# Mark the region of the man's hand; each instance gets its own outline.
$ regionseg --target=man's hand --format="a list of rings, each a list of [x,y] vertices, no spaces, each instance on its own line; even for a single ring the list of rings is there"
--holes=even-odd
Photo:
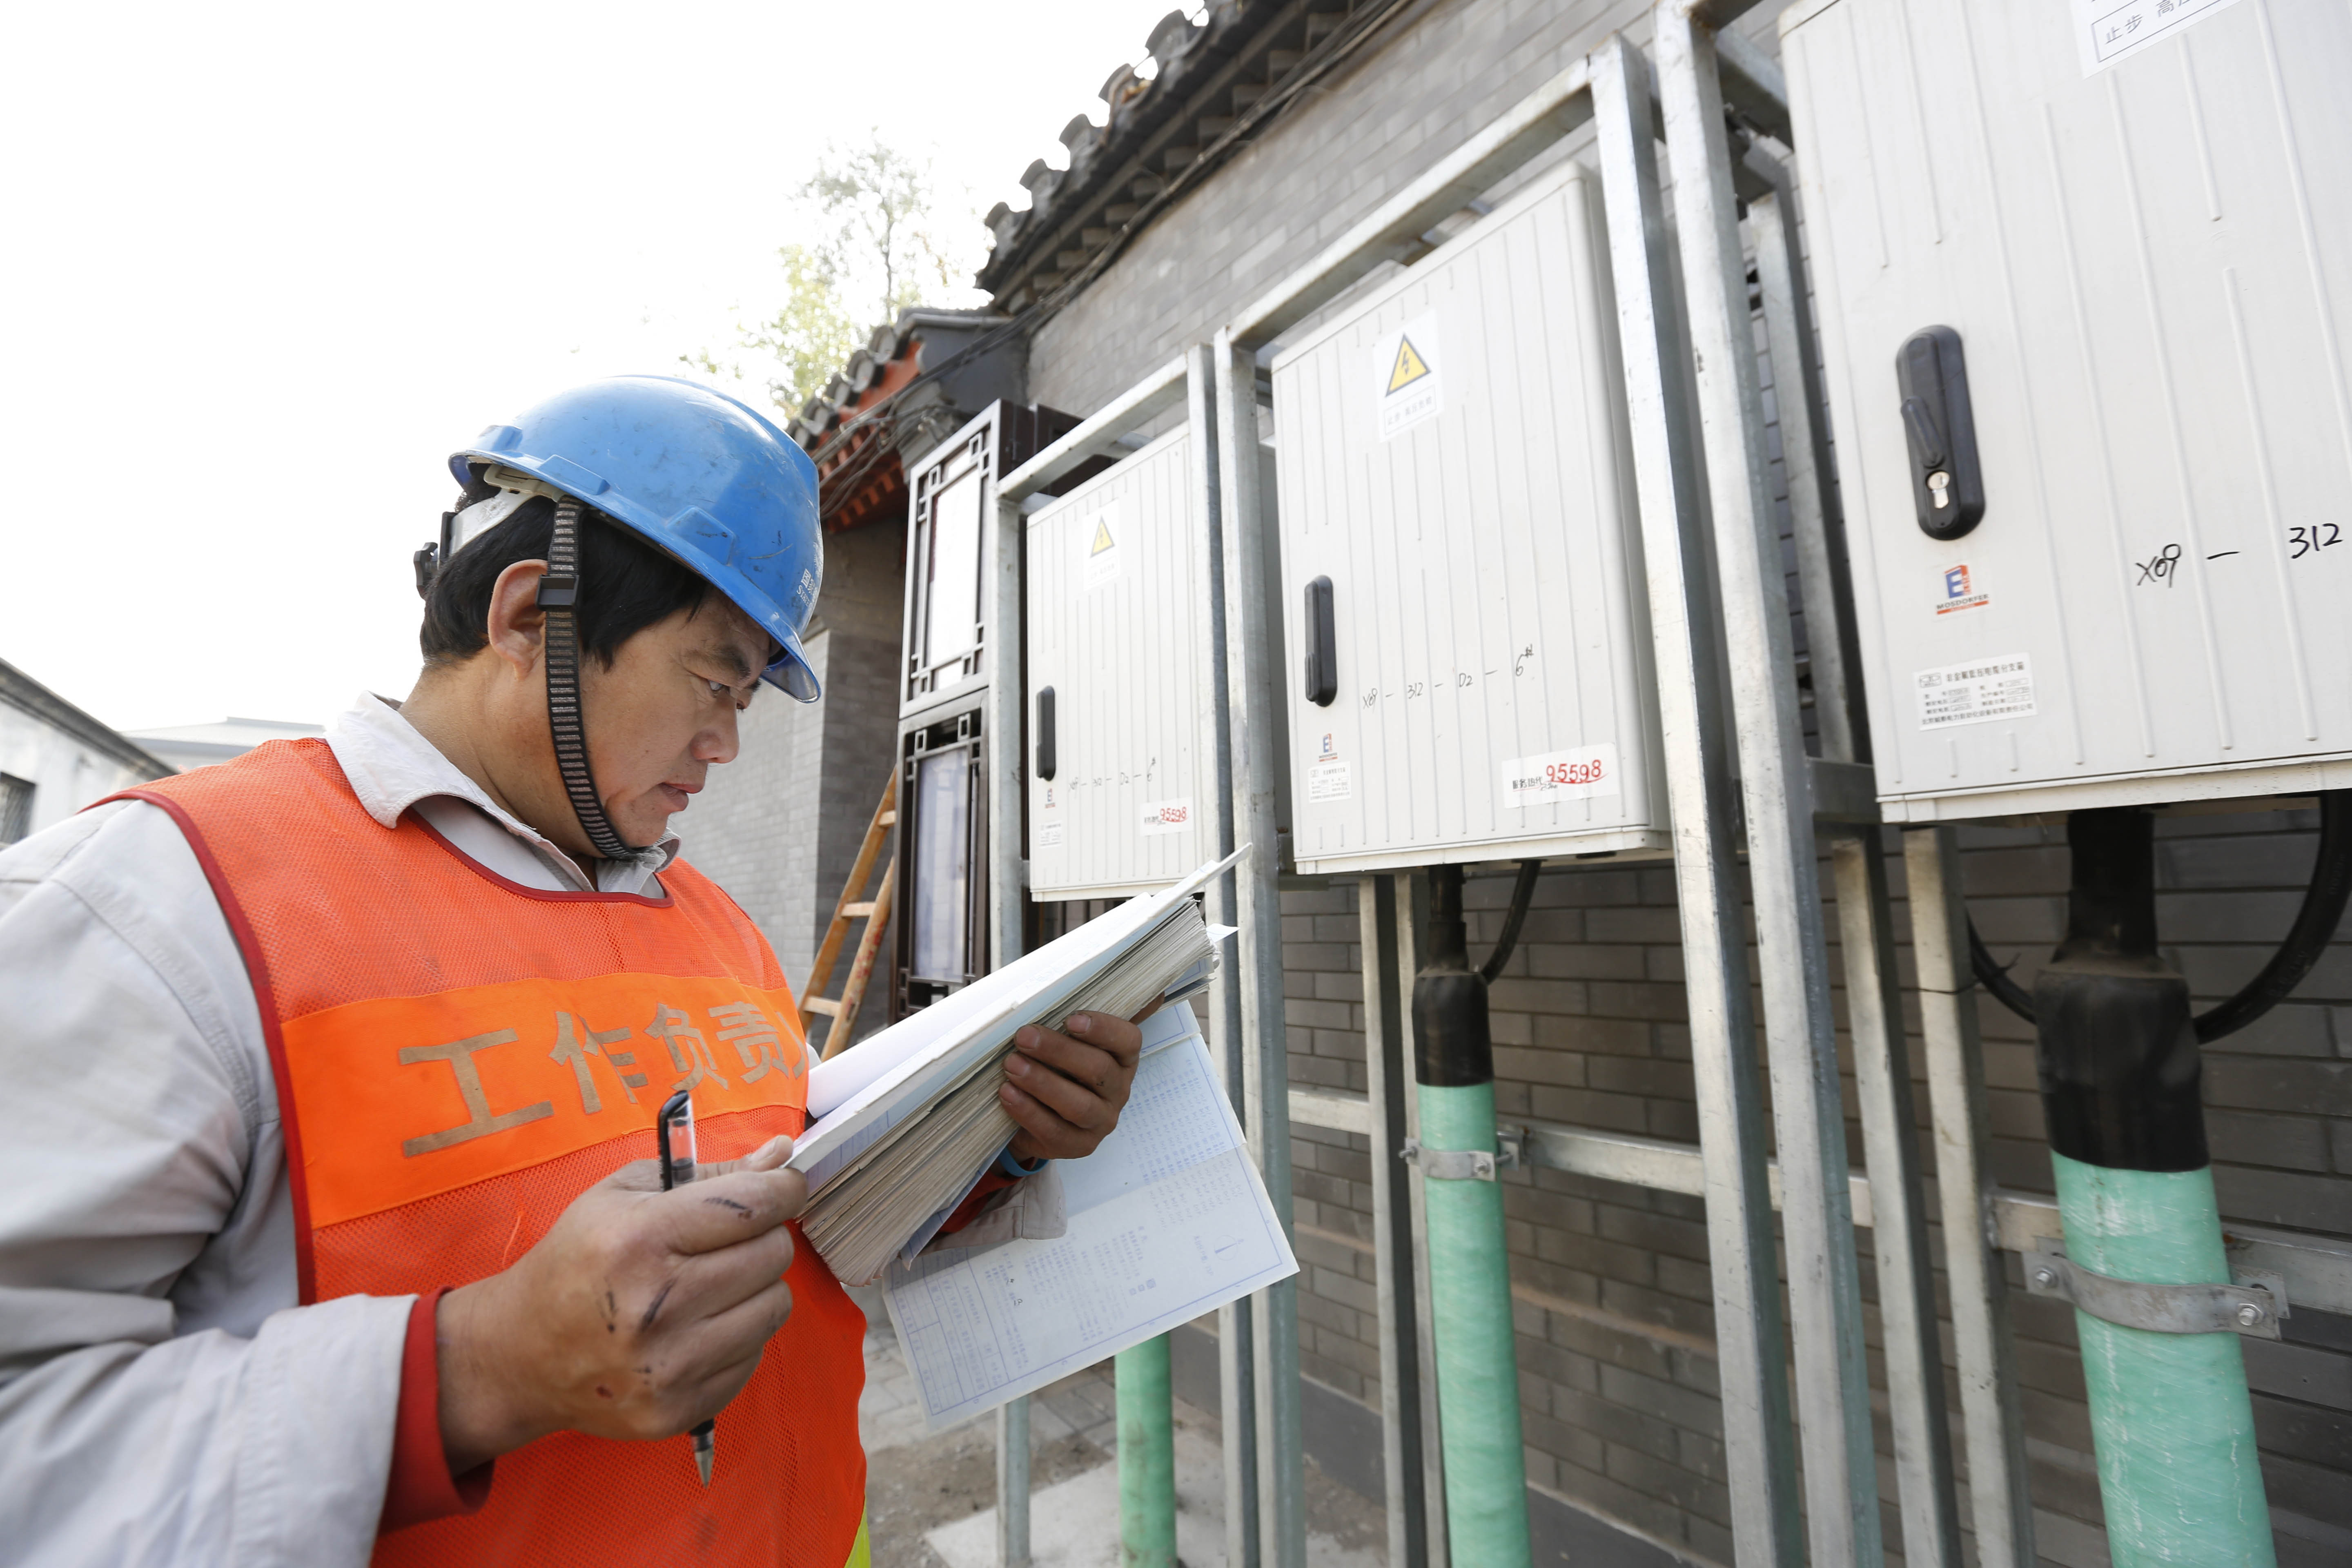
[[[1114,1129],[1131,1089],[1142,1042],[1137,1023],[1103,1014],[1077,1014],[1066,1021],[1066,1034],[1027,1026],[1016,1033],[1000,1093],[1001,1103],[1023,1130],[1011,1143],[1011,1152],[1019,1160],[1080,1158],[1091,1153]]]
[[[458,1475],[550,1432],[571,1429],[621,1440],[673,1436],[716,1415],[748,1382],[770,1337],[788,1320],[793,1299],[782,1278],[793,1256],[787,1221],[798,1215],[807,1195],[803,1175],[782,1168],[793,1145],[780,1137],[726,1171],[669,1192],[660,1190],[658,1167],[648,1160],[625,1166],[577,1198],[540,1242],[507,1270],[443,1296],[438,1306],[440,1421],[451,1473]]]

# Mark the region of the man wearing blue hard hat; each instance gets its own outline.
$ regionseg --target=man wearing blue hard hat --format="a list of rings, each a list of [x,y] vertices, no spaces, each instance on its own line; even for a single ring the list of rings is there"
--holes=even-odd
[[[865,1318],[792,1228],[805,1186],[783,1163],[804,1117],[810,1055],[773,952],[729,897],[681,859],[670,820],[736,751],[738,716],[763,681],[813,702],[819,686],[802,647],[823,576],[814,467],[764,416],[719,393],[666,377],[620,377],[552,397],[451,457],[461,500],[416,563],[426,668],[404,703],[365,696],[319,740],[270,742],[240,759],[120,795],[0,854],[0,1068],[26,1117],[0,1156],[0,1527],[23,1560],[58,1563],[698,1563],[839,1568],[868,1560],[857,1420]],[[1023,1131],[1008,1153],[1021,1163],[1087,1154],[1118,1121],[1140,1041],[1124,1019],[1077,1018],[1067,1035],[1024,1029],[1000,1095]],[[703,1179],[666,1192],[654,1162],[656,1113],[681,1091],[692,1103]],[[681,1438],[723,1411],[719,1451]]]

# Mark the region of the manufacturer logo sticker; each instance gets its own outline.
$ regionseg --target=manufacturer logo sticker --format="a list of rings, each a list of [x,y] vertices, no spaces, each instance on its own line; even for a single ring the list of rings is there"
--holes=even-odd
[[[1990,595],[1978,584],[1969,564],[1959,563],[1946,568],[1938,576],[1938,592],[1934,612],[1939,616],[1986,606],[1990,602]]]

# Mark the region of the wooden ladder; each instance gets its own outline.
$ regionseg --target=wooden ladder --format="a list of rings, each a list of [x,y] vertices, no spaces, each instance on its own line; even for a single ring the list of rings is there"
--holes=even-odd
[[[870,900],[866,897],[867,883],[885,838],[899,818],[895,805],[898,770],[895,763],[800,997],[800,1014],[804,1032],[813,1016],[823,1015],[833,1019],[822,1057],[830,1058],[849,1046],[891,910],[895,883],[896,853],[883,871],[880,888]],[[835,1000],[820,994],[829,982],[851,922],[863,918],[866,922],[842,996]]]

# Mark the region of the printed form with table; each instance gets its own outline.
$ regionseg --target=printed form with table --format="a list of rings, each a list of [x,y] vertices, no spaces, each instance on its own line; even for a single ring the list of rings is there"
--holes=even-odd
[[[1246,849],[1161,891],[1135,899],[885,1030],[812,1071],[809,1125],[791,1161],[811,1182],[803,1233],[846,1284],[880,1281],[929,1424],[939,1429],[979,1415],[1297,1272],[1296,1258],[1264,1187],[1188,998],[1204,990],[1228,929],[1206,926],[1193,894]],[[1058,1235],[963,1247],[939,1232],[1018,1131],[996,1098],[1002,1063],[1021,1026],[1059,1027],[1073,1012],[1133,1016],[1158,1003],[1142,1026],[1142,1058],[1119,1124],[1089,1158],[1058,1163],[1063,1219]]]

